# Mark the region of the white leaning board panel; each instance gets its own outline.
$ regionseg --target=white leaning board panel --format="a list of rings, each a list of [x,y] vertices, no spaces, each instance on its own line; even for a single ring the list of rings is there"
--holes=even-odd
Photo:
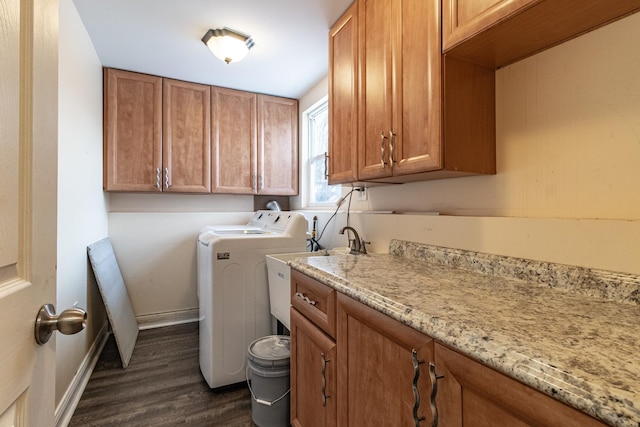
[[[124,281],[109,238],[105,238],[88,246],[88,254],[113,332],[121,359],[123,368],[127,367],[131,358],[138,335],[139,329],[126,289]]]

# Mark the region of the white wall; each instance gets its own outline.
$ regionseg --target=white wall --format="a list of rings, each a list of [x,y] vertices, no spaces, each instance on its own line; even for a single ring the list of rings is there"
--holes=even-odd
[[[71,336],[56,334],[56,406],[60,402],[100,329],[106,323],[106,316],[92,271],[88,264],[86,246],[108,235],[106,199],[102,189],[102,68],[91,42],[71,0],[60,0],[59,58],[58,213],[57,282],[57,299],[56,308],[58,312],[71,307],[76,303],[88,311],[88,324],[86,330]]]
[[[113,212],[109,213],[109,233],[116,256],[126,284],[130,300],[139,323],[158,323],[197,319],[196,244],[199,231],[207,225],[232,224],[246,224],[253,213],[250,208],[245,211],[229,212]]]
[[[386,251],[389,239],[395,237],[445,246],[635,273],[640,273],[637,255],[640,251],[640,193],[636,188],[640,178],[640,80],[636,71],[640,68],[640,13],[504,68],[496,72],[497,120],[497,175],[472,177],[369,188],[368,202],[352,202],[352,211],[439,211],[441,216],[353,213],[350,221],[370,243],[373,251]],[[196,306],[195,260],[195,238],[200,228],[208,223],[245,222],[253,208],[250,198],[242,197],[112,194],[109,230],[137,315],[152,315],[192,309]],[[328,246],[346,246],[346,237],[337,234],[338,228],[346,224],[346,216],[342,214],[328,226],[322,243]],[[326,83],[325,79],[300,100],[301,110],[326,94]],[[307,211],[307,218],[318,215],[322,229],[332,211]],[[292,207],[299,207],[297,200],[292,200]]]

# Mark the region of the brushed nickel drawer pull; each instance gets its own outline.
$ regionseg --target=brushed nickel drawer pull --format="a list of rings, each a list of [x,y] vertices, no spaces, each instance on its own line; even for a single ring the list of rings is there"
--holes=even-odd
[[[300,292],[296,292],[295,296],[301,299],[305,302],[313,306],[314,306],[318,303],[316,301],[312,300]]]
[[[429,366],[429,371],[431,382],[431,389],[430,404],[433,417],[432,427],[437,427],[438,423],[438,411],[436,403],[437,389],[437,381],[445,376],[443,375],[436,375],[436,368],[434,363],[430,361]]]
[[[327,152],[325,152],[324,155],[324,170],[325,168],[324,174],[324,178],[327,179],[328,179],[329,175],[329,156]]]
[[[395,160],[394,157],[394,152],[395,138],[396,134],[390,129],[389,131],[390,137],[390,145],[389,143],[390,149],[390,153],[389,157],[390,165],[393,166]]]
[[[322,406],[326,408],[327,399],[332,396],[328,396],[326,393],[326,365],[331,361],[327,359],[326,360],[325,354],[321,352],[322,372],[322,387],[321,391],[322,395]]]
[[[381,167],[384,168],[387,164],[387,162],[385,160],[385,139],[387,138],[384,134],[384,132],[381,132]]]
[[[420,396],[418,387],[418,383],[420,375],[420,365],[426,362],[423,360],[418,360],[417,356],[417,352],[414,348],[412,351],[412,362],[414,370],[414,375],[412,384],[412,388],[414,396],[413,416],[414,422],[415,427],[419,427],[421,421],[425,421],[425,417],[418,417],[418,411],[420,407]]]

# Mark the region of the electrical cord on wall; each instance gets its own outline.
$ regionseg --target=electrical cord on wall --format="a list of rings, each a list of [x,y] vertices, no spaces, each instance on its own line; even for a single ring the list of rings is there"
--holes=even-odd
[[[328,220],[317,238],[317,239],[313,236],[309,239],[310,247],[310,252],[314,252],[323,249],[319,243],[327,227],[332,220],[337,214],[341,206],[343,205],[347,198],[349,199],[347,209],[347,226],[349,225],[350,205],[351,205],[352,193],[355,191],[360,191],[358,187],[354,187],[344,196],[340,199],[339,199],[337,208]],[[350,237],[348,233],[348,238]],[[346,232],[349,233],[349,230]]]

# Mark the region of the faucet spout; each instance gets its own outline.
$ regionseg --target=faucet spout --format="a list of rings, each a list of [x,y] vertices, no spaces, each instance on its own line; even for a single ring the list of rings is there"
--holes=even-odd
[[[357,232],[353,227],[349,226],[344,226],[346,227],[341,228],[339,232],[339,234],[344,234],[345,230],[350,230],[354,235],[354,239],[348,239],[350,243],[350,254],[358,254],[362,253],[361,249],[361,243],[360,238]]]

